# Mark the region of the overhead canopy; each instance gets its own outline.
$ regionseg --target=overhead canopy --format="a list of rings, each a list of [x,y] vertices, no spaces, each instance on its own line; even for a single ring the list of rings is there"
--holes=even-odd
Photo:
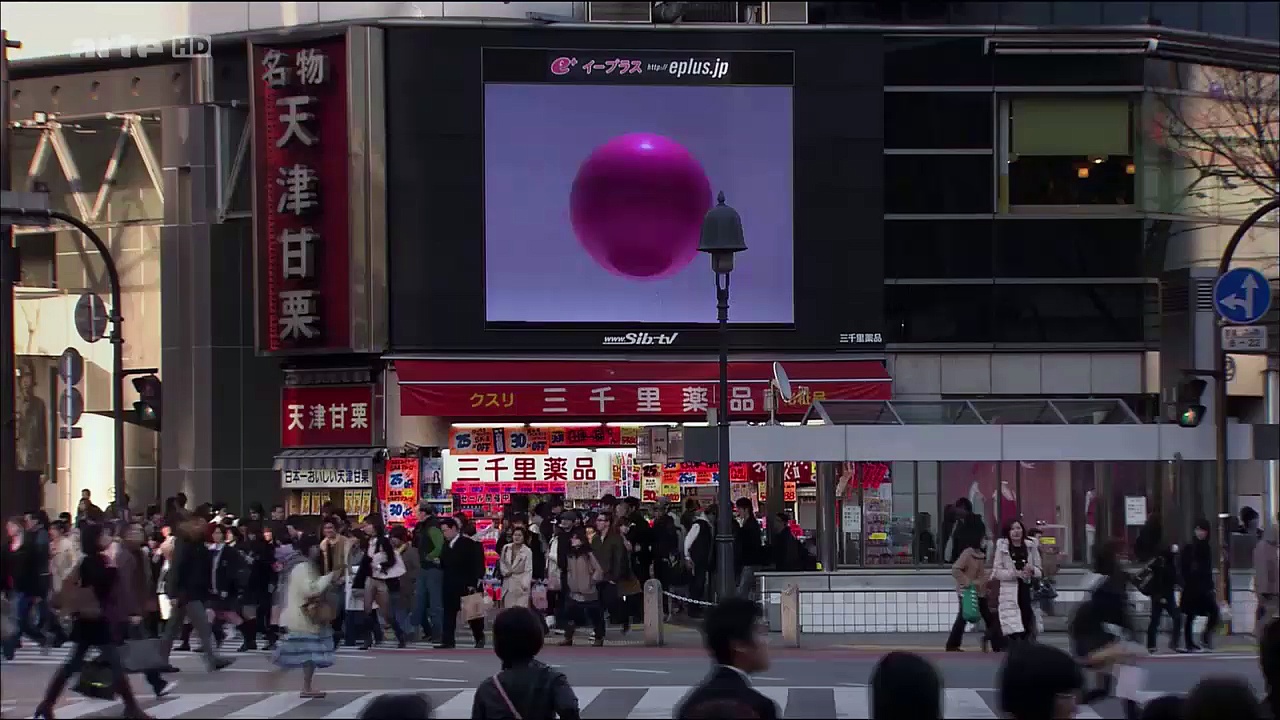
[[[938,401],[890,401],[829,400],[813,403],[805,417],[806,422],[819,420],[828,425],[1006,425],[1012,424],[1055,425],[1143,424],[1124,401],[1119,399],[1067,399],[950,400]]]
[[[275,456],[273,469],[279,471],[314,470],[322,469],[329,470],[362,470],[371,471],[375,462],[383,451],[378,448],[297,448],[284,450]]]

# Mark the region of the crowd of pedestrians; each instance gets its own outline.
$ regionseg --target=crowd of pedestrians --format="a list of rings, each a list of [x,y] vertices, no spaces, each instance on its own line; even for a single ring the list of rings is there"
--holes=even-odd
[[[59,697],[74,677],[81,692],[98,690],[122,700],[126,717],[146,717],[127,678],[142,673],[157,699],[173,692],[171,648],[190,649],[195,634],[209,672],[232,663],[219,653],[229,626],[239,630],[241,652],[257,649],[260,636],[279,670],[301,670],[301,696],[323,698],[316,671],[332,665],[339,644],[368,646],[384,640],[384,624],[401,647],[418,640],[453,649],[459,620],[467,624],[476,648],[486,647],[485,556],[469,516],[437,516],[428,504],[420,508],[414,530],[385,526],[379,514],[355,519],[328,507],[318,525],[255,504],[241,520],[216,503],[188,510],[181,494],[136,516],[125,505],[113,516],[97,509],[86,492],[76,516],[53,519],[39,511],[8,519],[2,566],[10,624],[3,636],[4,657],[11,660],[24,638],[45,645],[74,647],[52,678],[34,715],[52,720]],[[1127,718],[1279,718],[1276,691],[1280,674],[1280,619],[1275,618],[1280,552],[1274,529],[1256,546],[1260,652],[1269,695],[1260,706],[1246,683],[1228,678],[1204,679],[1184,698],[1167,697],[1144,704],[1121,691],[1122,677],[1143,652],[1129,611],[1131,587],[1153,598],[1146,646],[1154,651],[1161,612],[1176,619],[1170,646],[1184,638],[1186,650],[1207,647],[1217,614],[1206,523],[1198,523],[1193,540],[1183,549],[1164,542],[1158,517],[1150,518],[1133,550],[1138,565],[1125,567],[1123,547],[1105,542],[1096,549],[1093,570],[1098,579],[1070,621],[1070,653],[1036,643],[1040,621],[1034,609],[1043,567],[1036,538],[1018,521],[1009,522],[992,547],[972,520],[963,520],[952,536],[960,611],[947,650],[957,650],[965,623],[980,619],[987,625],[986,640],[1007,654],[998,677],[1001,710],[1015,720],[1071,718],[1078,706],[1118,695]],[[718,570],[708,546],[714,535],[715,508],[689,505],[679,517],[661,503],[650,522],[634,501],[604,497],[597,509],[585,514],[550,503],[507,516],[497,545],[501,611],[492,620],[493,649],[502,666],[476,690],[472,715],[476,720],[579,718],[581,708],[566,675],[537,659],[547,637],[558,629],[562,645],[573,645],[578,627],[591,626],[593,644],[603,645],[611,614],[625,633],[638,612],[639,582],[652,576],[702,598]],[[781,517],[765,530],[746,501],[735,506],[735,596],[687,608],[699,614],[712,671],[677,707],[676,718],[777,718],[775,702],[752,688],[750,677],[770,666],[759,604],[750,599],[751,573],[763,566],[803,569],[805,554]],[[872,674],[870,710],[873,718],[942,718],[943,679],[925,658],[897,651],[882,658]],[[383,695],[362,711],[366,718],[428,718],[431,704],[421,695]],[[1207,632],[1194,644],[1188,615],[1208,615]]]

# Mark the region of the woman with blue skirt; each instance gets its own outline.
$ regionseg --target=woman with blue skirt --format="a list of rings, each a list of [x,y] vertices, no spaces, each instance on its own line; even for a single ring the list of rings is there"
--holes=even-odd
[[[297,554],[291,557],[280,575],[287,584],[280,620],[285,632],[273,655],[273,661],[282,670],[301,668],[303,672],[303,687],[300,695],[304,698],[322,698],[326,693],[314,691],[313,680],[316,669],[331,667],[335,658],[331,625],[336,608],[328,592],[336,574],[322,574],[321,556],[318,537],[306,534],[296,542]]]

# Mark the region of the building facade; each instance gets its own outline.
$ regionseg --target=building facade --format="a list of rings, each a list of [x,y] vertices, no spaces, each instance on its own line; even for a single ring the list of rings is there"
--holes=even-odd
[[[620,481],[645,499],[705,493],[710,472],[680,464],[680,434],[723,406],[736,421],[768,422],[777,360],[796,392],[772,417],[797,423],[813,401],[901,401],[902,426],[961,422],[940,408],[970,407],[983,425],[1109,424],[1112,412],[1138,424],[1168,423],[1167,406],[1184,370],[1212,366],[1212,274],[1227,236],[1274,187],[1277,3],[690,3],[681,23],[623,23],[607,12],[653,12],[648,3],[358,3],[221,3],[157,21],[155,39],[210,35],[209,53],[188,59],[105,46],[91,58],[62,58],[43,21],[21,25],[20,3],[5,3],[7,30],[43,58],[13,54],[14,188],[49,191],[52,203],[103,229],[125,278],[126,367],[159,367],[165,390],[161,430],[129,429],[129,492],[148,501],[176,493],[237,505],[288,500],[296,512],[419,498],[485,511],[517,496],[592,493]],[[975,502],[993,530],[1017,516],[1059,531],[1064,562],[1083,565],[1096,536],[1133,539],[1136,497],[1185,535],[1193,518],[1218,513],[1210,454],[1125,458],[1008,458],[800,457],[764,489],[765,468],[745,468],[732,480],[772,509],[787,508],[808,528],[820,515],[808,461],[851,460],[841,497],[839,565],[874,570],[940,567],[946,548],[932,543],[959,497]],[[722,192],[743,217],[749,250],[739,257],[730,302],[731,392],[722,404],[715,394],[715,287],[687,244],[655,261],[584,240],[611,193],[574,183],[591,150],[634,131],[677,139],[696,159],[692,194]],[[88,408],[107,409],[106,358],[76,336],[73,306],[81,293],[102,293],[101,264],[68,231],[24,228],[18,238],[25,276],[19,294],[18,353],[40,379],[66,346],[89,357]],[[84,486],[110,494],[97,455],[111,445],[108,419],[87,415],[83,439],[60,440],[52,411],[44,423],[45,503],[66,507]],[[1234,355],[1227,413],[1242,425],[1265,422],[1266,355]],[[1231,511],[1271,506],[1267,467],[1241,442],[1230,451]],[[1254,227],[1235,256],[1276,281],[1275,216]],[[1261,113],[1260,132],[1237,120],[1216,140],[1205,130],[1248,111]],[[389,487],[410,460],[420,482],[416,497]],[[1210,421],[1185,439],[1187,449],[1212,447]],[[678,233],[682,202],[673,201],[666,233]]]

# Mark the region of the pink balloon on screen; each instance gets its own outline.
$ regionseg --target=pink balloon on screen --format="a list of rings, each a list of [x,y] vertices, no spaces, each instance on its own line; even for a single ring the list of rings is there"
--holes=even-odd
[[[696,255],[701,224],[712,203],[710,183],[700,163],[683,145],[663,136],[644,132],[618,136],[597,147],[579,168],[570,193],[570,218],[576,237],[588,254],[600,265],[614,274],[637,279],[660,279],[681,271]]]

